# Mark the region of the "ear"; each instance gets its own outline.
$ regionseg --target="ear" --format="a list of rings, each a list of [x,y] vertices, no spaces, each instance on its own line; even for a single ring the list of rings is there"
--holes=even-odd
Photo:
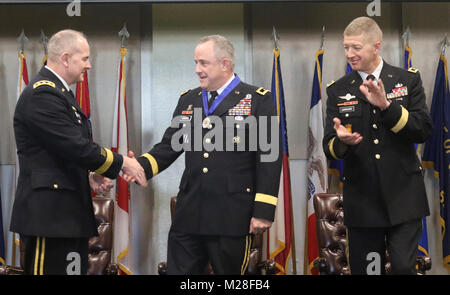
[[[60,56],[61,63],[66,67],[68,67],[70,56],[71,55],[67,52],[63,52]]]
[[[221,64],[222,66],[222,70],[226,71],[227,70],[231,68],[231,63],[229,59],[227,58],[223,58]]]
[[[374,43],[375,53],[378,54],[379,54],[379,53],[381,49],[381,41],[377,41]]]

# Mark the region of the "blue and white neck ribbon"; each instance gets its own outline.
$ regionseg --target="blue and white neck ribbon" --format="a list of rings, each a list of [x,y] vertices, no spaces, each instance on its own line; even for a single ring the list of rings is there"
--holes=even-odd
[[[205,113],[207,116],[211,114],[215,111],[217,107],[233,89],[242,81],[240,79],[236,74],[235,77],[231,82],[224,90],[221,94],[217,96],[211,106],[211,108],[208,107],[208,93],[207,91],[203,89],[202,91],[203,103]]]

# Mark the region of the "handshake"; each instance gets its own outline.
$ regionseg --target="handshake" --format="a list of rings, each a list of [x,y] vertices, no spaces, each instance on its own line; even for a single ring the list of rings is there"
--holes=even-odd
[[[134,182],[142,186],[147,187],[147,181],[145,172],[143,168],[137,161],[132,151],[128,151],[128,156],[123,156],[122,174],[122,178],[127,182]],[[91,188],[95,194],[103,194],[109,192],[114,185],[112,181],[108,178],[90,171],[89,177],[89,181]]]

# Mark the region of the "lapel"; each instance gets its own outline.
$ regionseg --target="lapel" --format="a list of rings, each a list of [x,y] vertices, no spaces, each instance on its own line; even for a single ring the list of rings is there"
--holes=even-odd
[[[380,77],[384,85],[385,90],[386,94],[390,92],[394,88],[397,83],[399,78],[394,72],[393,67],[388,64],[384,61],[383,60],[384,64],[382,70],[380,74]]]
[[[349,74],[349,78],[348,82],[350,86],[349,87],[349,93],[356,96],[357,98],[362,100],[368,102],[366,98],[362,92],[360,90],[360,86],[361,86],[363,82],[361,77],[358,73],[357,71],[353,71]]]
[[[76,108],[76,109],[79,114],[87,119],[81,108],[77,102],[74,96],[68,91],[67,90],[61,80],[45,67],[42,67],[39,74],[45,79],[47,79],[55,83],[57,91],[61,94],[61,96],[65,98],[70,105]]]
[[[203,106],[202,93],[202,89],[200,87],[193,90],[194,99],[193,100],[193,108],[201,108],[204,115]]]
[[[221,116],[236,105],[241,99],[245,97],[246,93],[242,93],[244,92],[242,90],[243,82],[241,82],[233,89],[217,107],[215,111],[214,111],[212,115],[219,116]]]

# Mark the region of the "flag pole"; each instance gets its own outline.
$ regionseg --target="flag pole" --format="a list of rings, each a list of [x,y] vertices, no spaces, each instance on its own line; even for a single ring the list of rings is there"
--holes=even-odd
[[[276,30],[275,26],[273,26],[272,38],[274,42],[274,46],[277,51],[278,49],[278,44],[279,36]]]
[[[124,25],[122,29],[120,30],[118,34],[121,40],[121,48],[125,48],[126,46],[126,39],[130,37],[130,35],[128,31],[127,30],[126,23],[124,23]]]
[[[405,31],[402,35],[402,37],[405,43],[405,45],[409,47],[409,40],[411,36],[411,33],[410,28],[408,25]]]
[[[325,26],[324,24],[322,28],[321,41],[320,46],[320,50],[324,50],[323,49],[325,38]]]
[[[448,39],[447,34],[445,34],[445,36],[443,40],[443,41],[440,42],[442,43],[441,54],[443,56],[445,56],[447,47],[450,46],[450,43]]]
[[[40,42],[43,46],[44,50],[44,57],[42,62],[42,66],[44,66],[45,62],[47,61],[48,53],[48,38],[45,34],[43,30],[44,29],[41,29]]]
[[[309,244],[310,242],[308,238],[309,238],[309,212],[310,214],[309,209],[308,210],[309,205],[307,201],[306,208],[306,222],[305,224],[307,229],[305,237],[305,246],[304,253],[307,253],[303,256],[305,257],[304,266],[304,274],[308,274],[310,275],[312,274],[311,269],[311,267],[309,259]],[[320,44],[319,50],[323,50],[324,46],[325,38],[325,33],[326,29],[324,24],[323,24],[322,29]],[[326,188],[328,192],[328,185]],[[306,194],[309,194],[308,190]],[[316,259],[319,257],[315,258]]]
[[[311,253],[310,248],[318,245],[315,239],[311,242],[310,237],[311,232],[313,232],[314,237],[317,234],[311,230],[310,227],[309,217],[313,214],[312,212],[310,216],[310,203],[312,201],[309,197],[310,193],[307,187],[306,193],[308,196],[305,210],[306,212],[306,217],[305,219],[306,223],[305,240],[304,259],[305,257],[304,264],[304,274],[313,274],[311,264],[314,264],[314,261],[320,257],[313,252],[314,256],[310,257]],[[325,25],[323,25],[321,35],[319,48],[316,52],[316,59],[315,63],[316,67],[315,73],[319,68],[319,64],[317,59],[318,57],[318,52],[324,50],[325,32],[326,30]],[[317,72],[317,76],[320,88],[321,86],[321,76],[319,76],[319,72]],[[324,188],[328,192],[328,184]],[[324,162],[326,168],[328,166],[326,161]],[[308,168],[310,164],[309,161],[309,155],[308,158]],[[316,245],[311,245],[314,241]],[[322,99],[321,94],[320,90],[320,99]],[[313,82],[313,91],[314,89],[314,80]],[[310,197],[313,198],[313,196]]]
[[[26,42],[28,42],[28,38],[26,36],[24,32],[24,31],[23,27],[21,33],[17,39],[17,40],[19,43],[19,53],[23,54],[24,52],[24,47]]]
[[[44,50],[45,55],[49,54],[48,53],[48,38],[45,34],[43,30],[41,28],[40,43],[42,43]]]
[[[28,38],[26,36],[24,32],[24,31],[23,27],[21,33],[17,39],[17,40],[19,44],[19,57],[24,55],[24,51],[25,43],[28,42]],[[16,233],[13,233],[12,246],[12,254],[11,261],[13,266],[16,266],[16,238]],[[18,164],[16,161],[16,171],[15,173],[17,177],[17,169]],[[16,176],[15,178],[14,182],[18,181]],[[15,183],[14,188],[16,188],[17,184],[18,183]],[[17,158],[16,156],[16,160],[17,162]],[[21,71],[21,69],[18,70]]]
[[[130,219],[130,189],[129,184],[124,181],[121,177],[117,177],[115,188],[114,187],[115,194],[114,199],[116,208],[115,223],[113,250],[114,262],[118,264],[119,268],[119,274],[132,274],[130,267],[131,259],[130,244],[130,236],[132,233],[132,227]],[[125,155],[128,153],[128,137],[126,109],[125,78],[124,60],[127,53],[127,46],[126,42],[130,35],[126,27],[126,22],[118,33],[121,42],[120,53],[121,56],[118,73],[118,81],[116,103],[114,114],[113,135],[112,150]],[[123,128],[125,130],[119,130]]]

